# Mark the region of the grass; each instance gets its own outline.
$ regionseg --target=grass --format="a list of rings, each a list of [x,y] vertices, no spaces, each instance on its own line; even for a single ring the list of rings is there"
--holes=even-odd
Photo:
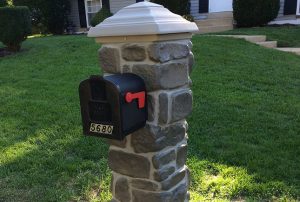
[[[193,181],[192,190],[200,195],[203,199],[222,198],[220,199],[247,198],[251,200],[270,200],[274,198],[292,200],[299,199],[300,181],[300,158],[300,119],[300,88],[300,56],[293,55],[259,47],[241,40],[227,39],[211,39],[203,37],[194,37],[194,52],[198,62],[197,67],[192,76],[194,83],[193,89],[195,101],[193,114],[189,121],[190,125],[189,158],[189,165],[192,169]]]
[[[248,35],[266,35],[268,41],[278,41],[278,46],[281,47],[300,47],[300,26],[283,26],[279,27],[266,27],[246,28],[241,28],[228,31],[219,34],[232,34],[237,35],[235,34]]]
[[[227,201],[234,200],[259,201],[300,201],[300,102],[300,68],[300,56],[264,48],[236,39],[195,36],[193,40],[194,46],[193,50],[197,61],[193,74],[194,111],[189,120],[189,140],[188,163],[192,176],[191,193],[192,201]],[[107,166],[107,153],[108,147],[103,139],[82,137],[77,87],[80,81],[92,74],[98,74],[97,50],[99,46],[94,41],[83,36],[63,36],[59,37],[32,38],[24,43],[25,50],[19,54],[0,59],[0,201],[108,201],[111,196],[109,192],[110,171]]]

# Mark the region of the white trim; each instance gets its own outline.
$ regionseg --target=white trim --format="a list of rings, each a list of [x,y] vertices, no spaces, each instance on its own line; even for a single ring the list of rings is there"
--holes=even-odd
[[[300,16],[300,0],[298,0],[297,3],[297,8],[296,15]]]
[[[87,28],[90,28],[91,27],[89,21],[89,15],[87,14],[92,13],[97,13],[95,12],[90,12],[88,11],[89,7],[88,9],[88,3],[86,2],[91,1],[99,1],[100,3],[100,8],[97,12],[102,8],[102,0],[84,0],[85,6],[85,10],[86,18]]]
[[[86,25],[88,29],[90,26],[88,21],[88,17],[87,6],[87,0],[84,0],[85,8],[86,21]]]

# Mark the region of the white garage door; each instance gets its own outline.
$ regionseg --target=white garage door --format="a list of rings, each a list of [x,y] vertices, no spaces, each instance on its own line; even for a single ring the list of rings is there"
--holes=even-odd
[[[232,0],[209,0],[209,11],[210,13],[215,12],[219,12],[230,11],[234,10],[232,8]]]

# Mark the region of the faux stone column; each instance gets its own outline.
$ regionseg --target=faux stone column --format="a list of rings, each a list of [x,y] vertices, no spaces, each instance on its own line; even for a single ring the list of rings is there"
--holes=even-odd
[[[147,2],[141,2],[125,8],[90,31],[89,36],[97,37],[96,41],[102,43],[99,53],[99,60],[105,74],[112,74],[130,72],[141,76],[146,83],[148,108],[148,120],[146,126],[126,137],[125,141],[118,141],[110,140],[109,157],[109,166],[112,171],[111,189],[113,196],[112,202],[180,202],[189,201],[188,187],[189,183],[189,170],[185,164],[187,156],[187,124],[185,118],[192,112],[192,93],[189,87],[191,82],[189,76],[195,59],[191,51],[192,45],[190,39],[193,31],[197,31],[196,25],[185,20],[159,5]],[[167,25],[164,23],[170,23],[170,18],[178,23],[168,27],[167,34],[162,31]],[[121,26],[118,20],[122,19],[126,25]],[[145,19],[145,23],[137,21]]]

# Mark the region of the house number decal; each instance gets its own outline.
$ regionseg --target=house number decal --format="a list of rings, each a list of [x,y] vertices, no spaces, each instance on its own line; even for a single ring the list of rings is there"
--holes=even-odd
[[[91,123],[90,128],[90,132],[93,132],[98,133],[111,135],[113,131],[113,126],[111,125],[105,125],[93,123]]]

